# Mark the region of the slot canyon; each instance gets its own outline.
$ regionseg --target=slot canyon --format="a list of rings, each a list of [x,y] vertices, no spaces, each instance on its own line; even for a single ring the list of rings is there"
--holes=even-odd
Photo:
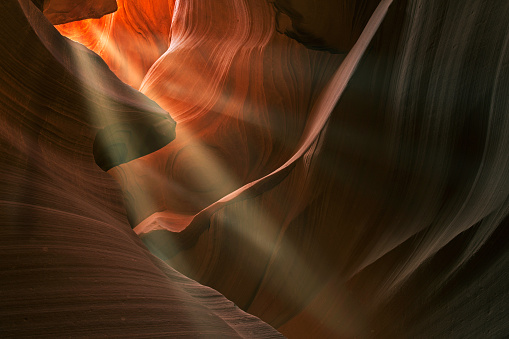
[[[509,337],[509,0],[1,0],[0,13],[0,338],[93,338],[502,338]]]

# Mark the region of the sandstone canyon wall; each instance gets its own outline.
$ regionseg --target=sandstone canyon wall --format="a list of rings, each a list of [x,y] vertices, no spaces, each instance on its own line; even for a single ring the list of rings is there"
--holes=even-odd
[[[245,313],[218,293],[183,276],[150,254],[128,225],[119,190],[113,180],[97,166],[94,160],[94,140],[97,134],[105,130],[108,137],[99,143],[107,155],[124,140],[124,133],[136,139],[138,129],[151,126],[162,133],[160,142],[167,143],[174,138],[174,122],[157,104],[118,80],[98,57],[85,48],[62,37],[30,1],[5,1],[0,5],[1,25],[1,80],[1,191],[0,334],[3,338],[36,337],[58,338],[67,337],[282,337],[275,330],[258,319]],[[118,136],[106,128],[122,126]],[[133,151],[127,143],[127,155]],[[152,130],[151,139],[159,135]],[[151,152],[157,148],[141,150]],[[125,161],[128,157],[113,160]]]
[[[12,333],[30,333],[28,310],[39,316],[36,329],[45,331],[56,326],[46,314],[60,310],[76,315],[92,309],[83,322],[70,319],[61,333],[73,333],[73,326],[87,333],[97,312],[106,313],[98,328],[106,333],[139,335],[174,334],[213,336],[277,336],[267,323],[289,338],[356,338],[503,337],[509,334],[508,318],[509,108],[509,3],[505,1],[434,1],[412,0],[376,1],[319,1],[315,7],[299,0],[211,0],[163,1],[119,0],[117,12],[100,18],[56,26],[60,32],[94,50],[119,78],[158,104],[118,81],[98,58],[58,36],[36,9],[20,0],[24,13],[14,0],[1,12],[18,13],[17,26],[5,20],[3,75],[3,155],[3,241],[10,252],[3,260],[6,314]],[[29,31],[24,48],[18,47],[19,33]],[[197,283],[212,287],[240,307],[231,306],[221,295]],[[18,314],[6,310],[16,304]],[[109,173],[102,174],[94,162]]]

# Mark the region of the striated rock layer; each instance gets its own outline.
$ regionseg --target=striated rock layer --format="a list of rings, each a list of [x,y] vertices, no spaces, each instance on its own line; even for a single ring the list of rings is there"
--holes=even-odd
[[[165,147],[136,160],[110,161],[109,172],[120,184],[130,223],[151,251],[188,277],[216,289],[244,310],[261,318],[291,338],[354,338],[505,337],[509,332],[507,321],[509,189],[509,50],[509,2],[478,0],[466,2],[434,0],[355,1],[317,1],[313,8],[301,0],[203,0],[143,2],[128,0],[118,2],[118,12],[102,19],[59,26],[60,31],[96,51],[119,77],[157,102],[177,123],[175,139]],[[349,51],[348,55],[308,50],[305,46],[335,52]]]
[[[174,122],[156,103],[119,81],[99,57],[85,48],[62,37],[29,0],[13,0],[0,3],[0,76],[2,80],[0,84],[0,216],[0,333],[2,337],[171,337],[282,337],[278,332],[255,317],[245,313],[217,292],[201,285],[177,272],[151,254],[128,225],[116,183],[94,163],[94,153],[98,152],[116,161],[113,165],[144,155],[171,141],[174,136]],[[131,144],[129,137],[137,139],[139,129],[144,129],[151,126],[150,138],[160,139],[155,148],[139,140]],[[94,137],[102,132],[106,135],[99,141]],[[122,144],[126,154],[118,152]]]

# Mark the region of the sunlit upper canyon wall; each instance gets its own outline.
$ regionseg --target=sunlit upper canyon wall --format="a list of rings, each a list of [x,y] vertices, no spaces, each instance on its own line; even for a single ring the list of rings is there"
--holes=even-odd
[[[52,337],[70,336],[177,337],[278,337],[276,330],[290,338],[471,338],[507,336],[508,271],[509,153],[509,5],[508,1],[368,0],[351,1],[247,0],[128,0],[40,1],[12,0],[1,3],[1,165],[2,265],[0,333],[17,337],[37,334]]]

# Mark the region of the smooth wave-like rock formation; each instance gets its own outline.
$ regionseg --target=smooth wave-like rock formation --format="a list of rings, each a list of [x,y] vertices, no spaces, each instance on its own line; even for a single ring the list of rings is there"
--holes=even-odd
[[[62,37],[29,0],[10,0],[0,3],[0,160],[0,336],[6,338],[35,337],[206,337],[223,338],[236,337],[253,338],[282,337],[279,333],[259,319],[244,312],[217,292],[182,275],[151,254],[128,225],[117,183],[94,162],[94,137],[102,131],[115,148],[120,144],[114,133],[127,134],[136,138],[138,129],[152,126],[151,138],[157,137],[156,131],[163,131],[163,141],[170,142],[174,135],[174,123],[164,110],[142,94],[118,80],[99,57],[82,46]],[[127,154],[142,156],[139,146],[131,153],[127,144]],[[142,152],[151,152],[156,149],[145,145]]]
[[[117,0],[118,10],[97,20],[87,20],[56,26],[59,31],[64,35],[83,44],[100,55],[114,73],[124,82],[138,89],[145,75],[154,63],[169,47],[171,36],[171,25],[175,4],[173,0],[167,1]]]
[[[261,318],[290,338],[354,338],[505,337],[508,333],[509,243],[509,95],[509,2],[478,0],[463,2],[449,0],[317,1],[315,8],[300,0],[203,0],[143,2],[123,0],[118,3],[119,11],[102,19],[59,26],[60,31],[96,51],[122,80],[139,89],[172,115],[177,123],[175,139],[162,149],[108,171],[120,183],[130,222],[150,250],[186,276],[219,291],[245,311]],[[334,52],[349,51],[348,55],[308,50],[305,46]],[[383,23],[365,29],[369,18]]]

